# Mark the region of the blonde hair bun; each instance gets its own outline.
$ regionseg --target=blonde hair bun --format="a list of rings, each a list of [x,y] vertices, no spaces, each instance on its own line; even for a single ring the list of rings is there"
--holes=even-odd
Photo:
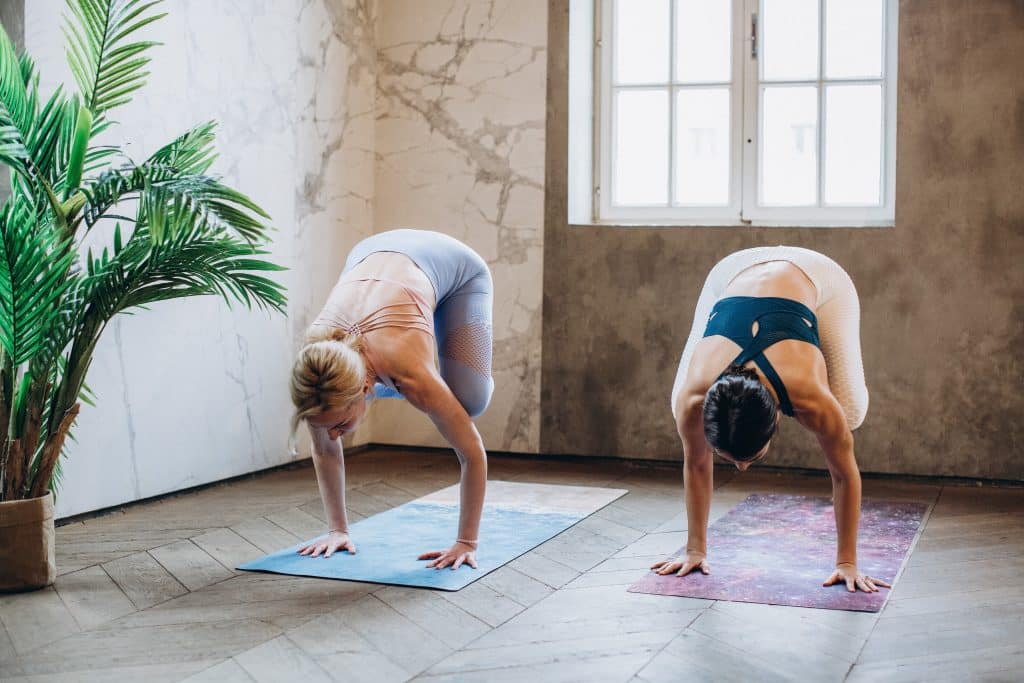
[[[332,330],[320,335],[311,335],[300,351],[293,366],[290,383],[290,392],[295,411],[292,421],[293,434],[301,420],[330,411],[347,409],[364,399],[364,389],[367,373],[366,363],[361,354],[362,342],[360,337],[344,333],[340,330]]]

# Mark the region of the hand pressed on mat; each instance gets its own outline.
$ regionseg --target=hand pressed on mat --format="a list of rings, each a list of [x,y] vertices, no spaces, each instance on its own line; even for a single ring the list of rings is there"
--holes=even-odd
[[[854,592],[858,589],[865,592],[878,592],[878,587],[891,588],[891,584],[879,579],[870,577],[860,572],[854,563],[845,562],[837,564],[835,571],[822,585],[829,586],[845,583],[848,592]]]
[[[341,550],[345,550],[354,555],[356,552],[356,548],[346,532],[338,531],[332,531],[325,537],[320,537],[298,548],[296,552],[302,555],[314,557],[319,557],[322,553],[324,557],[329,557],[335,552]]]
[[[706,554],[699,551],[687,551],[687,556],[668,559],[654,563],[651,567],[658,575],[666,575],[674,572],[679,576],[683,576],[698,569],[705,575],[710,574],[710,568],[706,559]]]
[[[428,568],[441,569],[450,566],[454,571],[465,563],[476,570],[477,564],[475,559],[476,543],[455,542],[447,551],[432,551],[421,554],[417,560],[433,560],[425,566]]]

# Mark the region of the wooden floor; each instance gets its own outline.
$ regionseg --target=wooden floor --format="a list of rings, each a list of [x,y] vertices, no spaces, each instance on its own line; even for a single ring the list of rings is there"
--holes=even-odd
[[[0,679],[14,681],[75,680],[218,681],[457,681],[894,680],[1023,680],[1024,671],[1024,489],[865,481],[865,495],[934,503],[927,525],[885,610],[879,615],[632,594],[624,590],[652,563],[682,543],[681,470],[616,463],[491,458],[491,479],[626,487],[630,493],[568,531],[463,590],[454,593],[233,571],[236,564],[319,533],[324,524],[313,473],[307,466],[165,499],[57,529],[59,577],[54,587],[36,593],[0,596]],[[354,519],[370,515],[458,481],[454,456],[378,450],[349,458],[349,500]],[[829,493],[828,479],[754,470],[717,472],[713,519],[753,492]],[[411,538],[409,552],[424,550]]]

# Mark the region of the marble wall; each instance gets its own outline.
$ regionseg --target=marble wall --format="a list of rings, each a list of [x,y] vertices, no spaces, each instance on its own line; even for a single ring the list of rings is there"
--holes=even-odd
[[[443,231],[469,244],[488,262],[495,280],[494,351],[495,394],[488,411],[476,421],[489,449],[537,453],[539,446],[539,418],[543,241],[544,164],[547,9],[543,0],[426,0],[414,2],[394,0],[381,3],[378,27],[375,230],[380,231],[398,227],[421,227]],[[380,401],[375,408],[371,439],[376,442],[444,446],[432,424],[403,401]]]
[[[83,407],[58,500],[58,516],[80,513],[269,467],[293,459],[287,448],[289,402],[286,383],[295,348],[337,276],[349,247],[373,230],[375,82],[374,3],[360,0],[217,0],[179,0],[163,5],[170,15],[151,27],[151,37],[165,44],[155,50],[148,87],[130,105],[116,111],[117,135],[132,158],[141,159],[186,128],[210,119],[219,120],[217,173],[256,199],[271,215],[276,228],[272,259],[291,268],[281,276],[290,293],[288,317],[248,311],[211,298],[166,302],[149,311],[119,318],[106,330],[88,379],[98,396],[97,408]],[[60,22],[63,0],[32,0],[25,5],[26,44],[50,85],[59,78],[72,82],[65,67]]]
[[[468,243],[485,257],[495,277],[495,393],[491,408],[477,421],[489,449],[537,452],[539,424],[545,89],[547,28],[545,1],[469,0],[414,2],[403,0],[177,0],[162,7],[170,14],[148,31],[162,46],[155,50],[149,86],[117,114],[116,136],[132,158],[141,159],[182,130],[211,118],[220,121],[217,171],[268,209],[276,228],[272,258],[290,269],[282,275],[290,296],[288,317],[232,309],[212,298],[177,301],[113,322],[98,349],[89,380],[98,395],[97,408],[83,407],[58,503],[58,516],[68,516],[254,471],[309,455],[303,439],[295,456],[287,450],[287,375],[294,353],[342,267],[346,252],[362,237],[398,226],[442,230]],[[73,83],[64,61],[60,22],[63,0],[32,0],[24,5],[26,48],[36,57],[46,84]],[[369,442],[443,446],[432,424],[402,401],[379,401],[348,445]]]

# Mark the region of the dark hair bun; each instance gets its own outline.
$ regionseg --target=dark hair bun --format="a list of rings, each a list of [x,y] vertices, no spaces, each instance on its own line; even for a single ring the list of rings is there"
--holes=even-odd
[[[727,453],[737,461],[750,460],[760,451],[775,433],[777,426],[777,405],[769,390],[760,382],[756,369],[733,365],[708,389],[703,408],[703,425],[706,439],[716,450]]]
[[[752,367],[747,367],[743,365],[733,364],[728,367],[723,374],[722,377],[729,376],[736,376],[745,377],[760,383],[759,377],[756,370]]]

